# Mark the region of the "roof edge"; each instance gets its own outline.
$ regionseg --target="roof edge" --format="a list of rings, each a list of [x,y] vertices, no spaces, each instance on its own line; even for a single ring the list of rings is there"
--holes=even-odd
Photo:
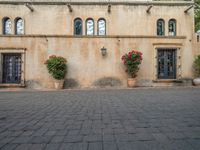
[[[71,0],[67,0],[63,1],[64,0],[56,1],[30,1],[26,0],[16,1],[13,0],[9,1],[4,0],[0,0],[0,4],[8,4],[19,5],[23,5],[27,3],[31,3],[33,5],[63,5],[67,4],[76,5],[105,5],[109,4],[116,5],[172,5],[170,6],[177,5],[192,5],[195,3],[192,1],[185,1],[181,0],[173,1],[132,1],[128,0],[108,1],[97,2],[85,1],[81,1],[71,2]]]

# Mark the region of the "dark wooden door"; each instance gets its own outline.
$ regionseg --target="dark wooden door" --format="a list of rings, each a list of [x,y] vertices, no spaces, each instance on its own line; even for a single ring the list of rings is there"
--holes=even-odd
[[[21,54],[3,54],[3,78],[2,82],[5,83],[10,83],[19,84],[21,81]]]
[[[176,79],[176,49],[158,49],[158,79]]]

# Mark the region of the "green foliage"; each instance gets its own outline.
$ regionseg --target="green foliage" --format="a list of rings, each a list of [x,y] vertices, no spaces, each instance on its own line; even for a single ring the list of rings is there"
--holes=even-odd
[[[58,56],[53,55],[51,56],[50,56],[48,60],[45,63],[47,66],[48,71],[53,77],[54,78],[58,80],[64,79],[65,77],[65,75],[67,71],[67,64],[66,64],[67,62],[65,58]]]
[[[196,31],[200,30],[200,0],[195,0],[195,6],[196,4],[195,9],[195,31]]]
[[[193,66],[194,66],[195,75],[199,77],[200,77],[200,55],[199,55],[195,58],[194,62]]]
[[[135,78],[137,75],[138,70],[139,72],[139,65],[141,64],[142,60],[142,53],[138,51],[133,51],[135,50],[131,51],[128,53],[123,55],[122,58],[121,58],[124,64],[127,68],[126,71],[131,77]]]

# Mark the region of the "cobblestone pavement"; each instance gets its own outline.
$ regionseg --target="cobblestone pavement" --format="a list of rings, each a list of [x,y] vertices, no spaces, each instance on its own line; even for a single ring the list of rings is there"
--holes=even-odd
[[[0,149],[3,150],[89,150],[200,150],[200,88],[190,88],[162,88],[115,90],[84,90],[80,91],[76,90],[50,91],[32,91],[0,92]]]

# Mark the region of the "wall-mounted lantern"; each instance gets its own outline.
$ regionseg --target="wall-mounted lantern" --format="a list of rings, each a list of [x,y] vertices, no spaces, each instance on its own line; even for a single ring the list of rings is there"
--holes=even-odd
[[[102,46],[101,51],[102,56],[105,56],[107,54],[107,50],[104,46],[103,48]]]

